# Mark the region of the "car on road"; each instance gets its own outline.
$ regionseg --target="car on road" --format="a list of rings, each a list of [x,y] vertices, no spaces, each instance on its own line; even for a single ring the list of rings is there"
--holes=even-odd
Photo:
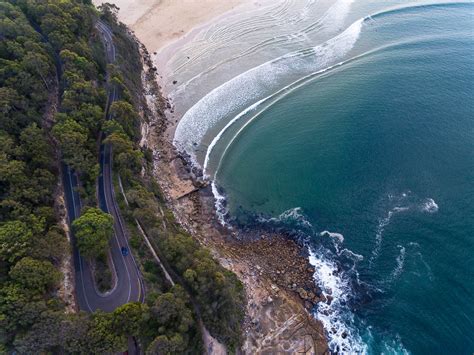
[[[121,252],[123,256],[127,256],[129,253],[128,248],[127,248],[123,246],[121,248]]]

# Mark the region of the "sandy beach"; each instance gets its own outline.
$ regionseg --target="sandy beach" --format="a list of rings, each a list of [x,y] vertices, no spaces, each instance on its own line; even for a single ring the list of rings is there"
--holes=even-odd
[[[120,10],[118,16],[120,21],[126,24],[136,35],[139,39],[148,49],[152,53],[160,50],[164,47],[184,36],[194,28],[202,25],[228,12],[232,11],[241,6],[253,6],[252,0],[137,0],[115,0],[110,2],[115,4]],[[100,0],[94,0],[93,3],[98,6],[105,1]]]
[[[139,41],[144,44],[149,54],[143,54],[147,69],[144,91],[155,115],[154,120],[142,127],[142,144],[152,149],[154,158],[154,175],[163,190],[168,205],[181,225],[203,245],[207,247],[222,265],[236,273],[246,288],[247,304],[243,338],[243,353],[292,353],[300,351],[321,354],[327,352],[327,343],[322,325],[312,317],[310,310],[321,300],[313,279],[314,271],[300,246],[286,236],[264,231],[253,231],[250,236],[238,235],[219,224],[214,207],[214,199],[209,186],[201,181],[197,181],[189,166],[172,145],[172,133],[178,121],[174,116],[171,102],[162,96],[161,83],[152,67],[156,65],[160,71],[160,63],[152,62],[150,54],[157,52],[167,53],[179,48],[191,38],[193,33],[221,18],[242,11],[260,6],[259,2],[249,0],[115,0],[114,4],[119,7],[118,18],[132,30]],[[215,354],[226,353],[214,339],[214,350],[207,353]],[[94,5],[98,6],[103,2],[95,0]]]

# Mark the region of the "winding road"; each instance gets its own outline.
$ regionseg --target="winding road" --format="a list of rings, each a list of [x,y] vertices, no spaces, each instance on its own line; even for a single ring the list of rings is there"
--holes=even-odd
[[[100,144],[100,174],[98,184],[98,195],[99,205],[102,210],[111,214],[114,219],[114,235],[109,243],[112,262],[116,281],[112,290],[102,294],[97,289],[94,282],[90,265],[80,254],[76,247],[75,236],[71,233],[73,248],[76,283],[76,296],[79,308],[88,312],[92,312],[98,309],[109,312],[128,302],[143,302],[145,297],[144,285],[137,264],[131,252],[126,256],[122,255],[121,248],[125,247],[130,250],[128,243],[128,232],[116,201],[112,177],[112,148],[108,145]],[[71,168],[63,164],[62,169],[69,225],[81,214],[82,205],[77,188],[79,184],[78,177]],[[112,32],[104,23],[98,22],[96,26],[102,38],[105,48],[107,63],[114,63],[116,56],[116,50],[114,45]],[[106,119],[109,119],[109,109],[111,104],[118,99],[115,88],[108,83],[106,114]],[[106,137],[102,134],[101,141]]]

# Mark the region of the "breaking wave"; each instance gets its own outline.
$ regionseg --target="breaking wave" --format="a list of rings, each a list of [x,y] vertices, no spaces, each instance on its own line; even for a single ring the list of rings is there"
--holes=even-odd
[[[179,150],[187,151],[196,165],[195,146],[202,142],[209,130],[218,127],[225,118],[235,116],[213,138],[206,151],[203,167],[205,173],[208,167],[212,151],[229,128],[250,114],[259,109],[262,105],[309,76],[326,71],[345,62],[340,61],[352,50],[360,35],[364,21],[368,19],[372,20],[404,9],[394,9],[373,15],[355,22],[342,33],[319,46],[287,54],[243,73],[211,91],[187,111],[177,127],[174,143]],[[360,327],[354,324],[355,318],[354,313],[350,306],[356,292],[354,282],[358,283],[357,263],[365,260],[363,256],[343,247],[344,234],[324,230],[316,232],[316,227],[309,222],[299,206],[285,211],[276,217],[269,218],[259,217],[257,222],[279,225],[299,226],[309,238],[316,237],[330,241],[330,245],[321,244],[313,248],[309,248],[309,260],[315,268],[314,280],[321,289],[324,301],[320,302],[315,311],[315,315],[323,324],[329,338],[330,349],[335,352],[348,353],[366,353],[368,349],[365,341],[359,332]],[[381,216],[374,226],[375,244],[372,250],[368,252],[370,269],[379,257],[387,228],[399,215],[411,213],[436,213],[440,208],[433,198],[418,198],[408,191],[400,194],[388,194],[388,202],[377,216]],[[414,254],[410,252],[411,244],[397,245],[398,255],[393,257],[396,263],[392,271],[387,270],[388,278],[380,282],[388,284],[400,278],[412,255],[416,255],[419,261],[431,276],[431,270],[419,250]],[[215,197],[215,204],[219,221],[224,224],[229,213],[224,192],[218,186],[214,177],[212,184],[212,191]],[[350,260],[350,268],[343,263]],[[412,8],[418,8],[426,5],[419,5]],[[333,230],[330,226],[323,227]]]
[[[228,211],[226,205],[226,198],[223,193],[220,192],[218,187],[217,186],[215,181],[212,181],[211,186],[213,195],[214,195],[216,213],[219,221],[222,225],[226,225],[226,221],[225,219],[228,213]],[[230,225],[227,226],[231,227]]]
[[[215,146],[225,132],[235,123],[247,114],[255,109],[268,99],[269,98],[265,98],[255,103],[248,107],[240,113],[234,118],[226,124],[226,125],[214,138],[208,148],[206,154],[203,169],[205,173],[209,162],[210,155]]]
[[[354,0],[338,0],[318,19],[299,30],[271,37],[260,41],[254,44],[233,56],[227,57],[202,71],[178,86],[173,95],[181,93],[201,78],[213,72],[224,65],[250,55],[253,55],[271,46],[280,46],[286,43],[300,42],[309,40],[308,35],[316,31],[323,31],[330,33],[338,30],[343,24],[343,22],[347,15]],[[308,18],[316,15],[315,8],[311,11],[314,0],[306,4],[298,15],[289,19],[284,15],[284,22],[292,24],[298,24]],[[208,53],[212,49],[207,46],[198,53],[192,53],[193,60],[189,59],[184,64],[188,65],[197,59],[202,57],[204,53]],[[242,20],[230,25],[234,30],[238,26],[245,28],[248,27],[248,20]],[[222,41],[228,41],[236,38],[230,38],[219,36],[220,42],[212,46],[215,48],[222,44]],[[243,36],[241,32],[237,30],[237,38]],[[181,64],[175,71],[181,69],[185,65]],[[259,16],[259,25],[261,25],[262,18]],[[228,29],[219,32],[229,32]],[[257,30],[252,27],[252,31]],[[275,18],[275,14],[271,15]]]
[[[307,81],[334,68],[347,63],[347,61],[343,61],[328,67],[312,73],[284,87],[278,91],[253,104],[238,114],[237,116],[227,123],[225,127],[216,135],[206,151],[206,153],[203,170],[206,172],[208,169],[210,157],[216,145],[220,140],[226,131],[249,113],[258,109],[263,103],[269,102],[267,106],[259,110],[256,114],[249,118],[246,122],[237,132],[232,138],[222,153],[218,168],[219,168],[220,164],[228,149],[243,130],[261,114],[277,100],[287,94],[297,89],[306,84]]]
[[[310,248],[309,262],[314,266],[315,270],[314,279],[322,293],[324,301],[318,303],[315,313],[316,318],[322,322],[328,336],[329,340],[328,344],[331,350],[338,353],[366,353],[368,349],[354,326],[354,317],[348,306],[352,293],[353,293],[350,279],[340,272],[337,263],[326,256],[322,250],[317,251]]]
[[[195,145],[200,143],[207,132],[222,120],[243,107],[249,107],[257,101],[264,99],[270,93],[278,91],[281,87],[315,71],[330,66],[349,52],[357,41],[361,31],[363,19],[361,19],[337,36],[316,47],[293,52],[261,65],[241,74],[211,91],[185,113],[179,123],[174,136],[174,144],[179,150],[188,152],[194,163],[198,165],[194,149]],[[210,108],[214,114],[209,115]]]
[[[320,236],[328,236],[332,238],[335,238],[339,243],[343,243],[344,239],[344,236],[342,234],[338,233],[330,232],[326,230],[322,232],[321,231]]]
[[[258,221],[262,223],[279,224],[287,224],[292,225],[296,224],[298,227],[307,228],[313,228],[312,224],[310,223],[302,212],[302,209],[299,207],[294,207],[296,208],[289,209],[280,214],[278,217],[269,218],[259,217]]]
[[[260,100],[265,101],[269,94],[277,92],[282,87],[287,86],[301,78],[322,69],[332,66],[351,51],[360,36],[363,24],[367,21],[373,21],[378,18],[404,11],[410,11],[422,8],[440,6],[469,4],[469,2],[458,2],[456,3],[420,4],[397,7],[367,16],[355,22],[344,31],[336,36],[319,45],[287,54],[253,68],[235,77],[209,92],[196,103],[184,114],[177,127],[174,137],[173,143],[179,150],[187,152],[195,165],[199,166],[195,154],[195,148],[209,131],[225,118],[237,113],[246,107],[250,107]],[[339,5],[347,10],[352,0],[340,1],[334,5],[334,13]],[[325,15],[331,18],[332,9]],[[341,22],[345,16],[336,17]],[[338,13],[344,14],[345,10]],[[211,109],[213,114],[209,115]]]
[[[430,213],[434,213],[438,211],[439,210],[439,206],[438,205],[432,198],[427,198],[426,200],[421,207],[422,211]]]
[[[365,330],[360,324],[360,319],[357,320],[353,309],[360,302],[359,298],[371,299],[383,294],[391,288],[393,283],[400,278],[404,269],[408,252],[426,269],[427,276],[431,279],[432,275],[430,267],[424,260],[417,243],[408,243],[407,247],[398,244],[398,255],[395,259],[395,266],[385,279],[368,284],[359,279],[359,263],[363,262],[364,256],[357,253],[344,246],[344,237],[342,233],[325,230],[316,232],[316,227],[309,220],[300,206],[286,210],[276,217],[256,216],[256,221],[271,228],[283,228],[289,231],[297,232],[295,235],[307,241],[319,238],[319,243],[306,243],[309,254],[309,261],[315,268],[314,279],[321,292],[322,301],[318,303],[314,311],[315,317],[322,322],[329,341],[329,346],[332,352],[348,354],[357,353],[367,353],[370,345],[371,332],[370,327]],[[385,229],[397,214],[418,211],[433,199],[419,199],[410,190],[399,194],[387,194],[387,201],[393,205],[385,217],[380,219],[375,232],[377,241],[368,264],[372,265],[380,250]],[[216,208],[218,212],[220,222],[231,227],[226,221],[228,214],[225,195],[213,181],[212,189],[216,197]],[[389,352],[395,349],[401,353],[407,353],[400,340],[396,337],[385,339],[383,345]]]

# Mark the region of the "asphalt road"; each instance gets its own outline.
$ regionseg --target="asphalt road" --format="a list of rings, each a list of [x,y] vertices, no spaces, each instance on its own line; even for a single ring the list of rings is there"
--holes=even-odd
[[[98,183],[98,193],[99,205],[102,210],[111,214],[114,219],[114,234],[109,244],[116,277],[116,282],[113,289],[104,294],[99,293],[94,284],[90,267],[86,260],[80,256],[79,252],[75,246],[75,238],[72,234],[74,250],[74,259],[76,282],[76,296],[80,310],[91,312],[100,309],[106,311],[111,311],[123,304],[136,301],[143,302],[145,296],[143,284],[139,270],[131,252],[126,256],[122,255],[121,248],[125,247],[130,250],[128,243],[128,232],[116,202],[112,178],[112,160],[113,156],[111,146],[101,144],[100,151],[100,175]],[[81,213],[82,207],[79,194],[77,190],[79,183],[77,176],[68,166],[63,165],[63,177],[68,215],[70,225]],[[105,45],[107,62],[112,64],[115,60],[115,48],[111,31],[104,23],[100,22],[96,24]],[[109,116],[109,106],[118,99],[115,88],[109,86],[106,112],[107,120]]]

